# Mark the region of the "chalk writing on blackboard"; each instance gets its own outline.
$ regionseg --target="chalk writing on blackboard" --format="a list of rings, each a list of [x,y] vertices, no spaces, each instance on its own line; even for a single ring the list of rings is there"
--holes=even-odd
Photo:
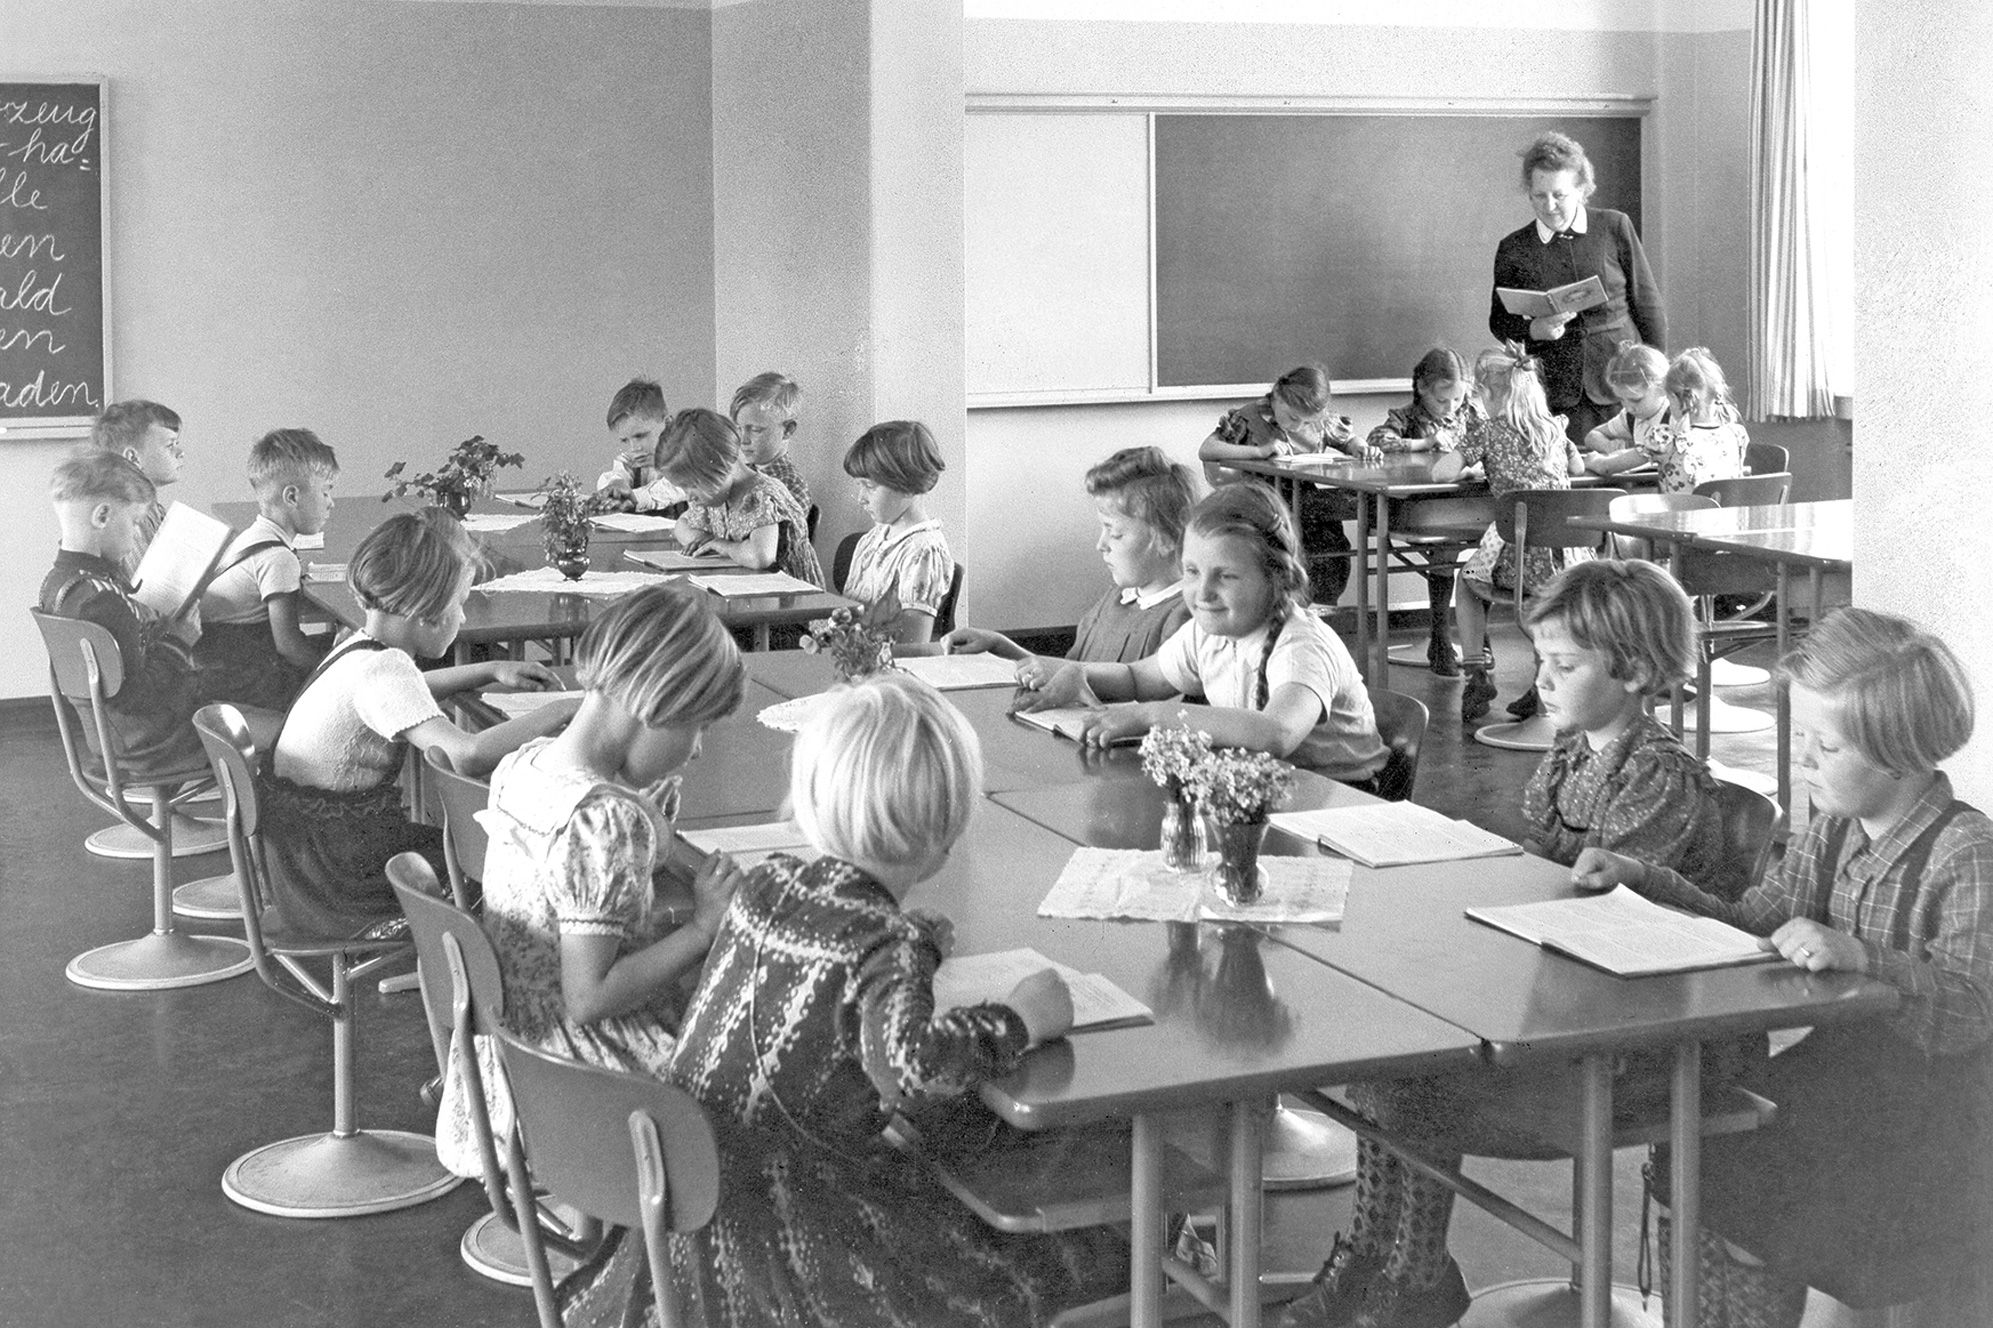
[[[103,86],[101,82],[0,83],[0,426],[58,426],[83,423],[103,406],[108,389],[105,339]]]

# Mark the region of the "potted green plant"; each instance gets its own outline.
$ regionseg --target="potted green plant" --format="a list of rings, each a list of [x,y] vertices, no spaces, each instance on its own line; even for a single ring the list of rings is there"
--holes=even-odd
[[[591,530],[589,518],[601,510],[596,494],[585,489],[574,473],[563,471],[545,480],[537,491],[542,498],[539,517],[547,561],[570,580],[579,580],[589,565],[588,553]]]
[[[1196,763],[1187,781],[1189,790],[1211,821],[1215,852],[1210,884],[1225,903],[1237,908],[1258,901],[1264,884],[1258,860],[1270,812],[1286,798],[1294,783],[1294,768],[1267,753],[1231,748],[1215,749]]]
[[[460,519],[466,516],[474,500],[490,495],[498,468],[524,466],[523,453],[503,451],[478,434],[457,444],[437,470],[404,477],[407,461],[397,461],[384,474],[393,483],[382,500],[389,501],[412,493],[418,495],[425,504],[442,508]]]

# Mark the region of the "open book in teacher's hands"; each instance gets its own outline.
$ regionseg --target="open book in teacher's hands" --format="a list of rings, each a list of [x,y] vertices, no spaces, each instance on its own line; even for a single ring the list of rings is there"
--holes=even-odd
[[[1457,820],[1409,802],[1386,802],[1356,806],[1271,814],[1270,824],[1372,868],[1520,854],[1521,845],[1461,820]]]
[[[1629,977],[1731,966],[1779,958],[1753,935],[1715,919],[1685,913],[1653,903],[1622,884],[1608,893],[1517,905],[1468,908],[1465,916],[1622,977]]]
[[[226,524],[177,500],[168,507],[133,576],[133,597],[168,621],[182,617],[197,601],[218,570],[223,555],[233,539],[233,530]]]
[[[1512,288],[1497,287],[1496,292],[1507,312],[1515,316],[1533,319],[1578,313],[1606,303],[1607,296],[1599,277],[1592,275],[1581,280],[1541,291]]]

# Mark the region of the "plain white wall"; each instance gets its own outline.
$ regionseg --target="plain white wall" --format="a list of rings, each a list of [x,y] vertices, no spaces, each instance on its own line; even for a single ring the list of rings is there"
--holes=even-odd
[[[478,431],[528,455],[528,482],[564,466],[592,475],[609,452],[602,416],[612,391],[636,372],[660,377],[672,402],[702,399],[714,382],[709,14],[624,7],[370,3],[360,0],[189,0],[169,6],[105,0],[7,0],[0,18],[0,54],[10,75],[98,73],[109,77],[110,270],[115,396],[155,396],[185,416],[188,463],[177,497],[201,504],[249,497],[243,473],[249,443],[272,426],[314,427],[341,453],[338,522],[372,522],[388,464],[404,457],[425,470],[453,443]],[[0,698],[44,694],[46,667],[24,616],[54,555],[55,527],[42,495],[58,445],[0,443],[0,521],[18,555],[0,567],[0,601],[14,606],[9,638],[22,648],[0,653]]]

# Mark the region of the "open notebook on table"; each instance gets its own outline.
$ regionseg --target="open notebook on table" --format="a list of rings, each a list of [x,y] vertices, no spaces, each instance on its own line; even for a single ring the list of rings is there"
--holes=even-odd
[[[685,553],[675,550],[632,550],[625,553],[627,560],[658,570],[669,572],[698,571],[719,571],[730,565],[723,555],[716,552]]]
[[[926,682],[942,691],[980,688],[1016,686],[1017,662],[987,653],[910,656],[894,659],[894,667]]]
[[[1388,802],[1341,808],[1276,813],[1268,817],[1271,825],[1373,868],[1419,863],[1520,854],[1521,845],[1461,820],[1457,820],[1409,802]]]
[[[1021,979],[1048,968],[1058,972],[1070,989],[1074,1010],[1073,1032],[1154,1022],[1152,1010],[1100,973],[1084,973],[1047,958],[1033,949],[1025,948],[1005,951],[953,956],[943,961],[933,982],[936,1011],[987,1003],[1002,1003]]]
[[[802,579],[780,572],[738,572],[713,574],[691,574],[686,579],[693,585],[726,598],[784,595],[821,594],[822,588]]]
[[[1467,908],[1467,917],[1620,976],[1638,976],[1730,966],[1779,958],[1753,935],[1715,919],[1684,913],[1649,901],[1626,886],[1605,893],[1526,904]]]
[[[777,852],[785,853],[808,862],[821,855],[807,842],[796,822],[788,821],[678,830],[679,837],[703,854],[722,852],[731,855],[742,871],[750,870]]]
[[[1018,711],[1011,714],[1013,719],[1056,735],[1076,741],[1080,740],[1087,717],[1094,712],[1084,707],[1062,707],[1029,712]],[[1139,745],[1141,738],[1139,734],[1114,739],[1110,746],[1130,746]]]

